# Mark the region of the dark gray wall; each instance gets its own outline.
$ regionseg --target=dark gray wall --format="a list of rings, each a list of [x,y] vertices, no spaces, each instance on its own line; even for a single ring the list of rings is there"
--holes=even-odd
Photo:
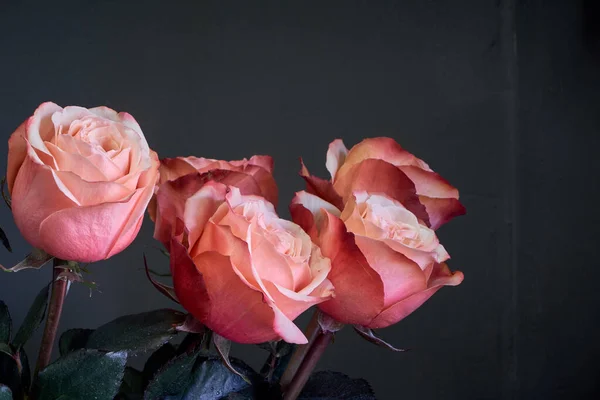
[[[594,246],[600,223],[591,191],[596,192],[599,96],[597,6],[576,1],[432,1],[364,2],[249,2],[5,1],[0,3],[0,131],[6,136],[0,143],[0,154],[6,154],[6,138],[41,102],[51,100],[63,105],[105,105],[134,114],[152,146],[162,157],[191,154],[231,160],[254,154],[274,155],[283,215],[294,191],[301,189],[297,158],[301,155],[313,172],[326,176],[324,160],[327,143],[341,136],[349,146],[368,136],[391,135],[457,186],[469,213],[438,232],[452,256],[451,266],[467,275],[461,287],[443,289],[416,313],[380,334],[398,346],[412,348],[410,353],[393,354],[358,339],[350,329],[342,332],[319,366],[370,380],[379,399],[540,399],[593,398],[600,393],[595,365],[600,354],[597,328],[600,311],[596,293]],[[90,298],[86,288],[76,285],[68,296],[61,328],[94,327],[123,314],[170,306],[143,277],[141,254],[147,251],[154,267],[166,266],[166,260],[153,248],[152,223],[147,220],[136,242],[122,254],[92,266],[93,277],[102,289]],[[21,321],[33,296],[50,277],[50,270],[0,275],[0,297],[11,307],[16,324]],[[0,253],[3,265],[15,264],[30,248],[19,236],[7,207],[0,207],[0,223],[12,239],[14,254]],[[258,363],[259,352],[242,347],[236,350]],[[37,343],[27,347],[33,359]]]

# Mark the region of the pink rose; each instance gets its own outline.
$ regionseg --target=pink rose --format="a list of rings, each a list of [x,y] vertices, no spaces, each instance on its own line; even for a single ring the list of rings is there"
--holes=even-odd
[[[336,289],[336,296],[330,301],[320,304],[319,308],[340,322],[360,325],[370,328],[383,328],[400,321],[415,310],[444,285],[459,285],[464,278],[461,272],[451,273],[445,262],[449,256],[434,232],[398,201],[384,194],[370,194],[364,191],[357,191],[350,195],[342,211],[317,196],[304,192],[298,192],[291,205],[292,218],[309,232],[316,243],[320,245],[324,255],[331,258],[333,267],[329,277]]]
[[[7,182],[12,199],[12,210],[17,227],[28,242],[54,256],[62,259],[85,262],[92,262],[108,258],[126,248],[135,238],[140,228],[144,214],[158,178],[158,158],[155,152],[150,150],[139,125],[131,115],[103,107],[88,109],[73,106],[64,108],[50,102],[42,104],[9,138]]]
[[[264,198],[256,195],[243,195],[241,189],[224,183],[236,173],[230,170],[217,178],[221,181],[207,180],[207,174],[189,174],[161,185],[156,194],[157,209],[155,237],[165,243],[168,236],[175,293],[183,307],[208,327],[226,338],[241,343],[256,343],[281,339],[293,343],[307,343],[306,337],[292,321],[309,307],[331,298],[333,289],[327,277],[331,267],[330,260],[322,256],[319,248],[313,244],[309,236],[296,224],[279,218],[276,214],[273,205]]]
[[[329,147],[326,165],[331,175],[331,182],[312,177],[304,167],[302,173],[309,185],[309,191],[316,194],[339,207],[356,191],[364,190],[370,193],[383,193],[401,202],[420,219],[433,229],[436,229],[456,216],[462,215],[466,212],[459,200],[458,190],[430,168],[426,163],[405,150],[391,138],[379,137],[364,140],[348,151],[340,139],[332,142]]]

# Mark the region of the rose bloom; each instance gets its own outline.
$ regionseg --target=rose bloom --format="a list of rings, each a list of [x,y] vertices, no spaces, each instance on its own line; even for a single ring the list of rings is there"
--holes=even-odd
[[[157,210],[155,236],[169,248],[175,293],[183,307],[206,326],[225,338],[241,343],[256,343],[282,339],[291,343],[307,343],[306,337],[292,321],[309,307],[332,298],[333,288],[327,277],[332,264],[297,224],[279,218],[270,202],[258,195],[244,195],[239,188],[226,185],[227,177],[235,175],[235,171],[229,171],[220,177],[220,182],[212,180],[206,181],[206,174],[189,174],[161,185],[157,192]]]
[[[124,249],[133,241],[140,229],[146,207],[152,196],[158,177],[158,156],[149,147],[139,125],[131,115],[104,107],[87,109],[73,106],[63,108],[51,102],[42,104],[9,138],[7,182],[12,201],[12,209],[16,225],[26,240],[35,247],[61,259],[84,262],[92,262],[108,258]]]
[[[331,182],[312,177],[304,167],[302,172],[309,185],[309,191],[313,192],[339,207],[348,199],[354,190],[362,190],[372,193],[383,193],[401,202],[428,226],[435,230],[456,216],[465,214],[465,209],[459,201],[459,191],[436,173],[422,160],[405,150],[391,138],[381,137],[366,139],[349,150],[339,138],[329,145],[326,166],[331,175]]]
[[[460,272],[452,273],[445,262],[450,257],[427,222],[434,221],[433,228],[465,209],[458,202],[458,192],[437,174],[433,173],[425,163],[403,150],[390,139],[367,139],[348,152],[339,140],[333,142],[328,153],[327,166],[332,176],[331,182],[311,176],[304,166],[302,172],[310,192],[298,192],[290,207],[293,220],[304,228],[321,248],[324,255],[332,260],[332,270],[329,277],[336,289],[336,296],[330,301],[320,304],[319,308],[340,322],[374,328],[383,328],[400,321],[419,307],[444,285],[459,285],[465,276]]]

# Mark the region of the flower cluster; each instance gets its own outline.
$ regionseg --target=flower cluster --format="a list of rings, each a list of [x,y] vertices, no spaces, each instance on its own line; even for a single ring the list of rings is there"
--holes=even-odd
[[[282,339],[291,343],[307,343],[307,338],[292,320],[314,305],[341,323],[376,329],[392,325],[413,312],[444,285],[460,285],[463,275],[448,268],[449,255],[434,232],[453,217],[464,214],[457,190],[426,164],[389,138],[366,139],[348,150],[340,139],[331,143],[325,162],[332,179],[315,178],[303,164],[301,171],[307,189],[296,194],[290,206],[292,222],[277,215],[278,190],[273,175],[273,159],[268,156],[256,156],[235,162],[192,157],[160,159],[149,147],[139,125],[131,115],[106,108],[61,107],[46,102],[10,136],[7,179],[15,222],[24,237],[35,247],[60,259],[88,262],[106,259],[126,248],[138,234],[146,209],[155,224],[154,237],[168,249],[176,297],[183,307],[206,326],[225,338],[242,343],[258,343]]]

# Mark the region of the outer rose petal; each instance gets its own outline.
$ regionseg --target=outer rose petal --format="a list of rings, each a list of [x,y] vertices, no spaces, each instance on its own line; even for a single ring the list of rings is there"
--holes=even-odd
[[[332,269],[329,275],[329,279],[335,288],[335,297],[331,300],[320,304],[319,308],[339,321],[344,323],[364,325],[369,323],[374,317],[380,313],[384,306],[384,285],[380,276],[369,265],[364,256],[354,242],[354,235],[347,232],[342,221],[336,216],[327,213],[319,240],[323,255],[330,258],[332,262]]]
[[[431,170],[426,163],[404,149],[393,139],[385,137],[379,137],[375,138],[368,138],[353,147],[349,152],[344,165],[344,170],[358,163],[367,159],[379,159],[389,163],[395,166],[413,165],[426,170]]]
[[[318,233],[326,214],[320,210],[324,210],[336,216],[340,216],[341,211],[331,204],[317,196],[304,191],[301,191],[296,193],[294,198],[293,198],[289,208],[293,221],[297,224],[301,226],[304,231],[308,233],[312,240],[315,242],[317,241]]]
[[[344,171],[346,172],[339,171],[334,186],[335,190],[347,201],[353,192],[361,191],[384,194],[391,198],[400,202],[418,218],[428,224],[429,218],[425,208],[420,202],[414,185],[410,179],[401,171],[393,165],[381,160],[373,159],[368,159]]]
[[[452,198],[459,199],[459,191],[440,175],[432,171],[428,171],[414,166],[402,166],[398,168],[405,173],[414,184],[418,195],[423,195],[435,198]]]
[[[304,178],[307,186],[307,192],[317,196],[332,204],[339,209],[343,209],[343,199],[334,188],[331,182],[312,175],[310,173],[301,159],[301,167],[300,176]]]
[[[374,329],[386,327],[396,323],[409,315],[418,308],[443,286],[455,286],[461,283],[465,276],[459,271],[452,273],[445,263],[436,265],[429,282],[428,288],[405,299],[387,308],[370,323],[364,326]]]
[[[185,158],[178,157],[176,158],[165,158],[161,160],[160,171],[160,182],[161,184],[168,181],[174,180],[182,176],[189,174],[199,172],[190,163],[185,160]]]
[[[57,185],[51,169],[45,166],[34,162],[30,157],[26,157],[20,169],[12,191],[12,211],[16,224],[24,238],[32,245],[37,248],[41,248],[48,252],[43,246],[43,242],[40,236],[39,226],[45,218],[60,210],[78,206],[75,202],[66,195]]]
[[[262,293],[247,286],[235,273],[232,268],[228,257],[219,254],[215,252],[208,252],[200,254],[193,260],[199,273],[203,278],[211,307],[208,314],[201,322],[221,336],[239,343],[259,343],[281,338],[290,343],[306,343],[307,341],[300,329],[276,307],[268,304],[264,301]],[[180,291],[176,282],[175,287],[178,299],[190,295],[186,292]],[[174,279],[177,274],[177,266],[175,266]],[[197,302],[197,298],[192,299]]]
[[[451,198],[447,199],[430,198],[425,196],[420,196],[421,203],[425,206],[430,219],[431,229],[435,230],[455,217],[466,214],[466,210],[459,200]]]
[[[33,116],[24,121],[10,137],[8,143],[9,153],[8,151],[7,182],[8,191],[12,194],[13,187],[17,174],[27,155],[27,146],[26,142],[27,134],[27,129],[32,123],[32,118],[43,119],[50,121],[50,117],[54,112],[62,110],[62,108],[55,104],[50,102],[46,102],[39,106]]]
[[[118,246],[123,248],[130,244],[137,234],[136,230],[139,220],[131,214],[138,214],[144,210],[150,198],[147,188],[138,190],[127,202],[115,203],[105,203],[88,207],[76,207],[68,208],[55,212],[44,220],[39,226],[41,247],[46,252],[62,259],[84,262],[92,262],[105,259],[116,252],[110,252],[117,241],[122,245]],[[128,222],[133,225],[131,230],[123,231]]]
[[[326,168],[330,173],[332,181],[334,181],[337,172],[344,162],[348,153],[348,150],[341,139],[337,139],[330,143],[329,148],[327,153],[326,164]]]

